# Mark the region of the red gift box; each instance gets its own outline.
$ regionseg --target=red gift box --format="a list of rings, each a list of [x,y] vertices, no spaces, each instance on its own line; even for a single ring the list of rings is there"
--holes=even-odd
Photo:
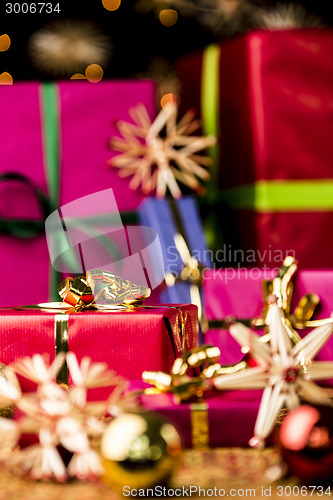
[[[196,106],[201,112],[205,132],[218,133],[219,161],[209,190],[215,199],[213,208],[218,214],[217,224],[223,224],[225,248],[254,252],[250,256],[232,252],[229,264],[234,265],[239,262],[246,266],[275,264],[272,259],[281,254],[280,261],[292,251],[304,268],[324,268],[333,266],[332,239],[329,229],[333,224],[333,182],[332,178],[333,150],[333,124],[332,113],[333,91],[333,67],[331,59],[333,48],[333,30],[323,29],[301,29],[303,30],[255,31],[181,60],[178,70],[182,84],[182,103],[184,108]]]
[[[79,361],[86,355],[96,362],[105,362],[119,375],[131,380],[140,379],[144,370],[160,371],[169,371],[175,359],[183,354],[183,342],[186,351],[198,345],[198,329],[197,306],[188,305],[157,306],[153,308],[138,307],[133,310],[113,312],[89,311],[68,314],[68,349],[76,354]],[[2,309],[0,313],[1,328],[0,343],[0,358],[2,363],[9,364],[16,359],[39,353],[49,353],[52,360],[55,355],[55,318],[64,315],[38,310],[10,310]],[[93,399],[108,397],[109,389],[91,390]],[[30,391],[34,389],[34,384],[22,378],[22,391]],[[184,324],[185,339],[182,336],[182,317]]]

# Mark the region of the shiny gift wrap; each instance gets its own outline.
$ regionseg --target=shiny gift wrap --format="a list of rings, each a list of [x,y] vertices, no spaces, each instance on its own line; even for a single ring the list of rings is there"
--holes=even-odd
[[[333,49],[333,31],[328,29],[296,29],[292,30],[263,30],[253,31],[217,46],[210,46],[204,51],[183,58],[178,66],[182,87],[182,103],[185,109],[195,106],[201,113],[205,133],[218,134],[218,148],[214,150],[215,168],[211,169],[212,178],[208,203],[217,214],[215,230],[210,232],[217,248],[225,247],[251,252],[248,260],[238,253],[221,264],[272,265],[272,259],[280,252],[284,254],[294,251],[302,267],[333,267],[332,236],[329,230],[333,222],[333,188],[332,173],[333,147],[331,139],[333,132],[332,107],[333,89],[332,85],[333,71],[330,55]],[[223,242],[215,239],[221,224],[224,232]]]
[[[247,447],[250,439],[253,435],[253,431],[262,393],[261,391],[227,391],[222,394],[214,393],[201,402],[185,402],[181,404],[176,404],[171,394],[144,394],[141,398],[141,402],[147,410],[153,410],[170,419],[175,425],[179,431],[186,447],[194,447],[198,448],[229,446]]]
[[[239,270],[230,268],[223,270],[214,271],[206,270],[204,282],[205,304],[205,310],[209,323],[216,326],[205,333],[205,342],[213,343],[221,348],[223,363],[232,364],[239,362],[244,356],[239,346],[226,329],[218,327],[222,320],[231,315],[237,318],[250,320],[261,316],[264,307],[263,298],[263,280],[273,280],[277,274],[277,270],[254,269],[253,271],[244,269]],[[308,294],[317,294],[320,301],[311,320],[324,319],[329,318],[333,310],[333,297],[332,293],[333,277],[333,270],[299,270],[293,280],[294,284],[291,303],[291,311],[294,312],[301,298]],[[333,360],[333,339],[331,338],[325,345],[318,355],[317,360],[328,361]],[[302,329],[297,331],[302,337],[308,333],[308,329]]]
[[[192,305],[180,305],[173,307],[158,306],[153,308],[137,307],[133,309],[106,312],[95,310],[87,310],[66,315],[48,310],[34,310],[30,309],[14,310],[7,309],[0,310],[0,349],[2,362],[8,364],[19,358],[38,353],[49,353],[52,360],[55,354],[55,344],[56,324],[66,316],[68,321],[68,349],[76,353],[79,361],[87,354],[94,361],[104,361],[119,375],[131,380],[140,379],[144,369],[169,371],[176,357],[186,350],[198,344],[197,308]],[[92,392],[92,399],[101,399],[108,396],[104,389],[97,389]],[[22,379],[22,391],[31,391],[34,385]],[[185,334],[182,338],[182,320]]]
[[[97,85],[84,81],[67,81],[54,83],[18,82],[11,86],[0,86],[0,103],[2,118],[0,125],[0,271],[5,284],[0,291],[0,306],[14,306],[24,304],[50,301],[50,260],[44,232],[44,220],[50,212],[81,197],[107,189],[113,189],[118,208],[121,212],[134,211],[143,199],[141,192],[130,190],[127,179],[121,179],[116,171],[108,167],[108,160],[116,154],[110,150],[110,138],[119,134],[116,124],[119,120],[129,120],[128,109],[143,102],[152,118],[155,112],[155,88],[151,81],[105,81]],[[19,268],[21,282],[29,283],[29,287],[22,287],[18,295],[14,277]],[[13,231],[17,226],[12,219],[28,221],[19,227],[20,231]],[[47,201],[47,207],[37,199],[41,193]],[[13,173],[15,178],[1,175],[8,172]],[[30,225],[37,225],[40,229],[33,227],[29,232]],[[36,276],[43,277],[37,280]]]

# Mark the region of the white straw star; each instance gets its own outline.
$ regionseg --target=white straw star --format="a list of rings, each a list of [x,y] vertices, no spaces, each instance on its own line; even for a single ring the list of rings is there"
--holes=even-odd
[[[312,381],[333,378],[333,362],[312,361],[329,338],[333,330],[333,322],[316,328],[295,345],[291,341],[287,328],[284,313],[276,304],[271,304],[267,319],[270,335],[270,345],[260,342],[260,336],[242,325],[238,324],[231,326],[230,332],[245,350],[249,351],[258,366],[230,375],[221,375],[215,379],[214,384],[219,389],[264,389],[254,431],[254,436],[249,443],[253,446],[262,444],[274,427],[278,414],[285,404],[290,410],[299,405],[301,398],[315,404],[333,404],[325,390],[317,385]]]

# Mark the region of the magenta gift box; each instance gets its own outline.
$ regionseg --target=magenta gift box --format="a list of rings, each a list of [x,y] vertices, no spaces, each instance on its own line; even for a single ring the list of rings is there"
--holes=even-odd
[[[225,391],[219,395],[218,393],[206,398],[209,434],[209,447],[247,447],[250,440],[253,436],[255,423],[262,394],[262,391]],[[195,410],[191,408],[191,403],[186,403],[176,404],[171,394],[163,393],[154,395],[145,395],[141,396],[141,403],[146,409],[157,412],[170,419],[178,429],[183,439],[184,445],[189,448],[192,446],[192,414]]]
[[[110,148],[110,139],[119,134],[116,124],[119,120],[132,121],[128,113],[129,109],[141,103],[145,105],[151,118],[155,115],[155,89],[152,82],[143,80],[105,81],[95,84],[84,81],[67,81],[56,83],[18,82],[11,86],[0,86],[1,119],[0,124],[0,144],[1,152],[0,175],[9,172],[27,176],[33,184],[50,198],[53,210],[59,206],[89,194],[113,187],[118,209],[122,211],[134,211],[143,199],[140,191],[133,191],[128,186],[128,180],[118,177],[118,170],[108,167],[108,161],[114,154]],[[0,236],[0,272],[3,282],[0,292],[0,307],[45,302],[49,294],[49,257],[45,237],[42,233],[31,239],[17,238],[2,232]],[[2,180],[0,184],[0,234],[1,230],[1,219],[22,218],[33,220],[42,218],[32,190],[19,183]],[[56,164],[55,174],[50,174],[50,163]],[[17,280],[26,285],[17,292]]]
[[[263,294],[262,281],[274,278],[278,271],[261,269],[229,269],[211,270],[207,269],[204,274],[204,286],[205,312],[208,320],[220,320],[230,315],[240,318],[252,318],[260,315],[263,308]],[[299,270],[294,279],[294,287],[291,310],[293,311],[301,297],[307,293],[316,293],[320,298],[320,304],[313,319],[328,318],[333,310],[333,270]],[[238,344],[231,336],[227,330],[207,330],[203,342],[217,345],[221,350],[221,364],[233,364],[238,362],[242,359],[243,355]],[[322,360],[333,360],[333,336],[318,354],[317,359]],[[306,334],[309,330],[299,330],[300,336]]]

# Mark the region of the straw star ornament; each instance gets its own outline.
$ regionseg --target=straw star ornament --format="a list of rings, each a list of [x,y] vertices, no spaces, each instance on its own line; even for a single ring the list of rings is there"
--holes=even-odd
[[[211,158],[197,153],[215,144],[216,139],[212,136],[196,136],[190,135],[199,128],[200,124],[199,120],[194,119],[194,114],[189,110],[177,124],[177,103],[172,103],[165,110],[161,110],[156,119],[152,122],[145,107],[140,105],[130,110],[130,115],[135,123],[119,122],[118,127],[122,137],[111,139],[111,145],[113,150],[122,152],[109,161],[111,166],[119,168],[119,177],[125,177],[133,175],[129,185],[131,189],[135,190],[141,185],[143,192],[148,194],[156,190],[157,197],[164,197],[168,189],[174,198],[179,198],[182,194],[178,181],[195,191],[199,192],[203,190],[199,181],[209,180],[210,175],[206,168],[211,164]]]
[[[272,430],[281,409],[285,406],[290,410],[298,406],[302,398],[313,404],[332,405],[332,401],[324,389],[315,384],[313,381],[333,378],[333,362],[312,361],[333,333],[333,322],[319,327],[315,329],[294,345],[290,338],[283,311],[275,304],[271,304],[267,318],[270,335],[270,345],[262,343],[258,334],[238,323],[231,326],[230,332],[242,347],[244,351],[250,352],[252,359],[256,362],[256,366],[234,374],[218,376],[214,381],[214,385],[220,390],[241,389],[264,389],[255,426],[254,435],[250,442],[251,446],[263,445],[265,440]]]
[[[61,483],[71,477],[75,477],[81,480],[92,480],[102,475],[104,471],[101,458],[91,443],[91,439],[101,437],[106,425],[103,417],[108,414],[113,416],[127,409],[135,408],[135,401],[131,395],[123,395],[127,382],[108,369],[106,363],[95,363],[85,357],[79,363],[74,353],[70,352],[66,354],[60,353],[50,366],[45,356],[36,354],[31,358],[18,359],[10,366],[13,371],[37,384],[37,392],[22,394],[5,379],[0,379],[0,395],[13,402],[22,413],[21,417],[13,422],[0,417],[0,462],[29,474],[32,479],[55,479]],[[96,402],[87,402],[87,391],[92,388],[110,386],[115,388],[106,401]],[[73,384],[66,390],[55,383],[55,376],[66,360]],[[36,434],[38,443],[18,450],[19,441],[22,434]],[[64,447],[71,455],[71,459],[66,467],[58,447]]]

